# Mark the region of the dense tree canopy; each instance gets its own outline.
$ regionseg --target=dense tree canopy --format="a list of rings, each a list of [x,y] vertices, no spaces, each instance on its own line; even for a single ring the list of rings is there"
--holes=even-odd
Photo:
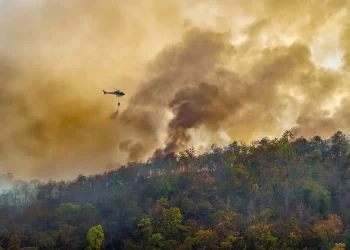
[[[350,249],[350,167],[350,145],[345,135],[338,131],[330,139],[323,139],[317,136],[311,139],[296,138],[288,131],[280,138],[270,139],[264,138],[249,145],[235,142],[223,148],[214,145],[204,154],[198,156],[193,148],[180,153],[164,155],[159,153],[144,163],[131,163],[116,170],[99,175],[89,176],[81,175],[71,182],[18,183],[0,196],[0,249],[94,249],[262,249]],[[1,177],[9,182],[14,178],[9,174]]]

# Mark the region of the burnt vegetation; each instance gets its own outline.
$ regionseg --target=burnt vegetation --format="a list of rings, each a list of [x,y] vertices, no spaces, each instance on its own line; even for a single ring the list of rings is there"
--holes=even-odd
[[[223,148],[214,145],[206,153],[199,155],[191,148],[178,154],[166,154],[159,152],[146,162],[130,163],[116,170],[93,176],[80,175],[73,181],[39,183],[35,181],[30,183],[18,182],[10,189],[4,190],[1,196],[0,229],[0,246],[6,249],[189,249],[350,249],[350,209],[350,144],[346,136],[341,132],[335,133],[331,138],[323,139],[318,136],[311,139],[295,138],[291,132],[286,131],[281,138],[270,139],[264,138],[249,145],[235,142]],[[3,175],[1,181],[13,182],[11,175]]]

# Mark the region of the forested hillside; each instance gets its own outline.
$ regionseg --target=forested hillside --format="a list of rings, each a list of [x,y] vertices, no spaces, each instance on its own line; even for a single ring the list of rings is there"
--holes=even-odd
[[[0,237],[0,245],[5,249],[16,249],[27,247],[37,247],[28,249],[193,249],[350,249],[350,157],[349,144],[344,134],[338,132],[328,139],[323,139],[317,136],[309,140],[294,137],[288,130],[282,137],[271,140],[266,138],[248,145],[235,142],[224,148],[212,146],[210,151],[202,155],[197,155],[193,148],[178,154],[163,155],[159,153],[145,163],[131,163],[117,170],[98,175],[88,177],[81,175],[73,182],[51,182],[39,185],[35,188],[27,188],[27,183],[1,194]]]

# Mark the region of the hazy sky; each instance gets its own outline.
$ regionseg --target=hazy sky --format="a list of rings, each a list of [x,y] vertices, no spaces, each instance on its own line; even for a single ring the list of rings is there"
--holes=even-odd
[[[49,179],[71,178],[81,173],[88,175],[108,170],[107,163],[122,164],[128,161],[148,159],[158,147],[167,151],[180,150],[194,144],[195,148],[206,147],[214,142],[223,145],[233,140],[251,141],[266,136],[279,136],[287,129],[306,137],[317,135],[329,136],[338,130],[348,133],[350,122],[349,76],[350,64],[350,0],[315,1],[287,0],[233,1],[225,0],[130,0],[126,1],[94,0],[1,0],[0,5],[0,113],[2,119],[0,126],[0,172],[12,172],[16,177]],[[118,119],[110,120],[110,115],[116,110],[118,100],[112,96],[103,95],[103,89],[108,91],[117,88],[127,93],[122,99]]]

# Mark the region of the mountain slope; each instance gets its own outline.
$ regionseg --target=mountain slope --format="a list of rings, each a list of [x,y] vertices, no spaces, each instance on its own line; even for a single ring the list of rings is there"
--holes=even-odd
[[[22,247],[35,246],[41,249],[87,249],[97,242],[101,242],[101,249],[304,249],[343,249],[350,246],[350,235],[347,231],[350,224],[350,214],[348,208],[350,204],[350,165],[349,142],[340,131],[326,141],[317,136],[309,140],[294,137],[288,130],[281,138],[271,140],[264,138],[250,145],[239,144],[235,142],[225,148],[220,148],[214,145],[208,152],[197,156],[193,148],[178,154],[158,155],[143,163],[131,163],[117,170],[98,175],[88,177],[81,175],[73,182],[51,182],[44,184],[39,184],[35,190],[26,190],[20,187],[1,195],[2,212],[0,229],[0,246],[6,248],[20,241]]]

